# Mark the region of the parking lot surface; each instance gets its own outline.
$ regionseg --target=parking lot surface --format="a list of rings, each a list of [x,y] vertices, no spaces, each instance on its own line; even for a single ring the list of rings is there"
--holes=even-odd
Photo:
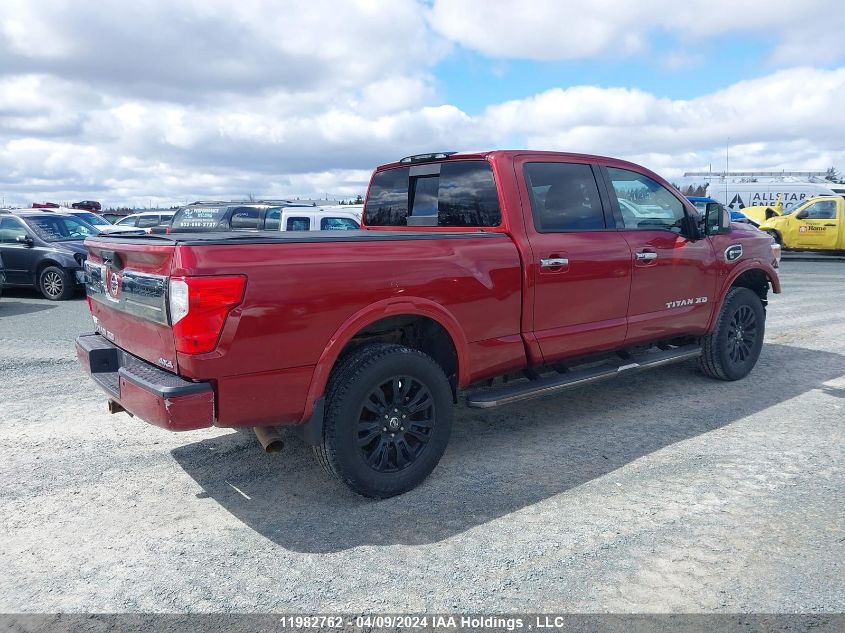
[[[747,379],[730,384],[701,376],[694,362],[629,376],[548,399],[487,412],[458,408],[452,440],[439,467],[418,489],[386,501],[362,500],[323,474],[307,447],[291,437],[282,454],[266,456],[250,431],[211,430],[174,434],[105,410],[105,397],[77,367],[72,340],[93,328],[84,298],[53,304],[28,291],[5,291],[0,302],[0,521],[0,611],[56,612],[289,611],[409,612],[424,611],[737,612],[845,611],[845,423],[845,261],[785,261],[782,266],[783,294],[770,300],[767,336],[759,364]]]

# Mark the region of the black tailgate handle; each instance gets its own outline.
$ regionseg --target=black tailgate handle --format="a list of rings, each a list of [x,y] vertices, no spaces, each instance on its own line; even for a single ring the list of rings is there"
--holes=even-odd
[[[118,270],[123,268],[123,263],[120,256],[116,251],[110,250],[101,250],[100,254],[104,265],[105,265]]]

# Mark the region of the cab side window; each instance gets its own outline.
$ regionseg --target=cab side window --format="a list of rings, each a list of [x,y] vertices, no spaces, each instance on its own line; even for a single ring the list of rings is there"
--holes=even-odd
[[[802,214],[803,218],[808,219],[836,219],[836,202],[832,200],[825,200],[813,203],[806,208]]]
[[[137,226],[140,228],[148,228],[158,226],[159,222],[159,215],[151,215],[149,216],[141,216],[138,220]]]
[[[565,163],[527,163],[524,168],[526,182],[529,189],[534,224],[538,232],[552,232],[600,230],[606,228],[606,224],[601,201],[592,168],[588,164]]]
[[[653,230],[664,229],[679,233],[685,213],[683,203],[666,188],[648,176],[624,169],[608,168],[607,170],[618,202],[625,229]]]

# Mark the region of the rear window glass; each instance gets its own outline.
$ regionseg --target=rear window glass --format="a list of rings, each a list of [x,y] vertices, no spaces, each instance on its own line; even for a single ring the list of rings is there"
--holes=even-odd
[[[172,229],[213,229],[217,227],[219,222],[226,212],[226,207],[202,207],[200,208],[184,208],[178,211],[174,217],[172,224]]]
[[[367,226],[424,226],[485,227],[498,226],[501,222],[499,203],[491,166],[485,161],[455,161],[406,167],[379,172],[373,179],[364,212]]]
[[[320,230],[357,230],[361,227],[357,222],[349,218],[335,217],[328,217],[320,219]]]
[[[306,217],[289,217],[286,222],[286,230],[291,231],[306,231],[310,230],[310,219]]]

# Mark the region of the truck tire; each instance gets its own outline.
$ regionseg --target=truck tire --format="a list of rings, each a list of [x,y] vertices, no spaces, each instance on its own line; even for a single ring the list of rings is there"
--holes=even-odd
[[[764,231],[771,236],[775,241],[777,244],[783,247],[783,241],[780,232],[772,230],[770,230]]]
[[[56,301],[69,299],[74,293],[75,289],[73,281],[68,271],[56,266],[48,266],[41,270],[38,276],[38,288],[41,293],[46,299]]]
[[[429,475],[438,463],[447,445],[451,431],[453,407],[451,387],[441,367],[429,356],[417,350],[394,344],[374,344],[353,352],[334,372],[328,386],[322,443],[314,448],[318,459],[326,470],[358,494],[373,498],[387,498],[413,489]]]
[[[699,361],[701,370],[708,376],[722,380],[731,381],[741,379],[749,373],[756,363],[762,347],[765,330],[765,311],[758,295],[752,290],[742,287],[736,287],[729,290],[723,303],[713,331],[702,339],[702,354]]]

